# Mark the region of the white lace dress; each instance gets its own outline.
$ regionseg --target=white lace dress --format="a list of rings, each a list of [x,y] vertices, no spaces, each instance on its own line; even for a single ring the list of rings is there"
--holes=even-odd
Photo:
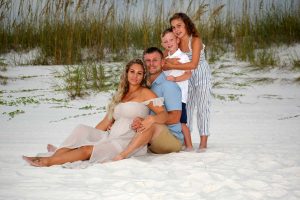
[[[61,144],[59,148],[63,148],[63,147],[72,149],[88,145],[93,145],[93,151],[89,161],[88,160],[89,164],[98,162],[102,163],[105,162],[110,161],[121,152],[125,149],[136,133],[131,129],[131,125],[134,118],[139,117],[145,118],[149,113],[149,108],[146,106],[152,101],[154,106],[159,106],[163,105],[163,98],[156,98],[143,102],[131,102],[119,103],[115,108],[113,115],[115,121],[110,130],[111,131],[102,131],[95,128],[84,125],[79,125],[75,128],[67,139]],[[139,156],[147,154],[147,146],[143,146],[136,150],[131,156]],[[76,167],[75,165],[71,166],[69,162],[63,166],[72,168]]]

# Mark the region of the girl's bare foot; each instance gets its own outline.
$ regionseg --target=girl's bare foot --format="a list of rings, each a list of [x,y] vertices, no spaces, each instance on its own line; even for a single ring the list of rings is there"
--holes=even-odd
[[[206,149],[207,148],[207,144],[208,136],[200,136],[200,142],[199,149]]]
[[[55,152],[57,149],[57,147],[51,144],[48,144],[47,147],[48,152]]]
[[[206,148],[200,148],[195,151],[198,153],[202,153],[206,151]]]

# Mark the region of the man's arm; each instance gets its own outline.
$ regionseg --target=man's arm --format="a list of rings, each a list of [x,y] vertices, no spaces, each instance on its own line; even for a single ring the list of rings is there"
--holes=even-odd
[[[170,82],[164,86],[164,91],[163,95],[165,103],[166,108],[168,112],[168,117],[166,123],[168,125],[179,123],[181,115],[182,106],[182,102],[181,101],[182,97],[181,90],[177,84],[173,82]]]
[[[168,113],[168,117],[166,123],[167,125],[171,125],[174,124],[179,123],[181,116],[181,110],[172,110],[174,111],[169,111]]]

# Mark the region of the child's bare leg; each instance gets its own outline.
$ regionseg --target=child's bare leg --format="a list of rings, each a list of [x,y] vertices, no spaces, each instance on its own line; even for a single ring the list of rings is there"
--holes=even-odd
[[[200,136],[200,142],[199,149],[203,149],[207,148],[207,144],[208,136],[202,135],[204,136]]]
[[[190,131],[186,124],[184,123],[181,124],[182,128],[182,133],[183,131],[185,145],[187,150],[191,150],[193,149],[193,145],[192,144]]]

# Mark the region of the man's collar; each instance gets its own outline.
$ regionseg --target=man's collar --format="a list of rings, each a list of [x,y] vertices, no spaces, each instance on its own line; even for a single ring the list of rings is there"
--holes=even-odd
[[[151,85],[156,84],[161,84],[166,78],[166,76],[162,71],[159,76],[155,79]]]

